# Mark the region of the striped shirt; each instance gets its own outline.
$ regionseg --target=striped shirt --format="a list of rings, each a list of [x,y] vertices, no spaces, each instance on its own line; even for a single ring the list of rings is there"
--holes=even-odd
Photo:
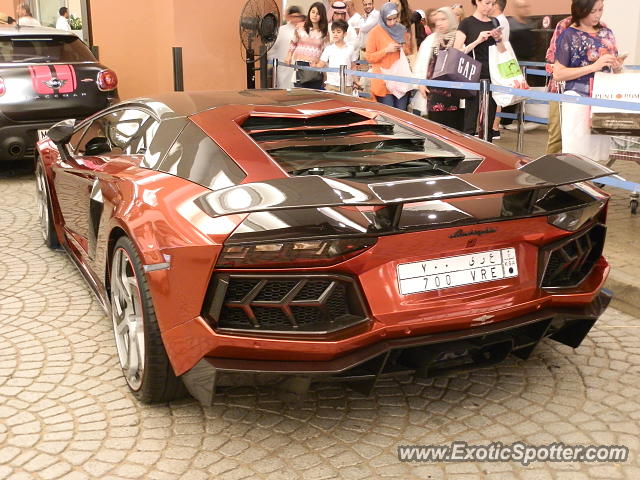
[[[289,52],[292,53],[292,62],[299,61],[305,61],[314,64],[319,61],[326,42],[326,37],[323,37],[322,32],[319,30],[311,29],[309,33],[306,32],[303,26],[299,26],[295,32],[289,47]]]

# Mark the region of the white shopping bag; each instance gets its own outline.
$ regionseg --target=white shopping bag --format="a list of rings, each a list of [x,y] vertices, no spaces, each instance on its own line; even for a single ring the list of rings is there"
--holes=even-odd
[[[529,89],[528,85],[510,43],[504,42],[506,52],[499,52],[497,46],[493,45],[489,47],[489,62],[491,83],[496,85],[513,88],[522,89]],[[492,94],[495,101],[498,106],[505,107],[520,102],[524,98],[512,94],[493,92]]]
[[[380,67],[381,73],[388,75],[404,77],[413,77],[413,75],[407,58],[403,50],[400,48],[400,57],[387,69]],[[399,81],[389,80],[385,80],[385,84],[388,91],[398,99],[403,97],[406,93],[415,88],[414,84]]]
[[[591,134],[590,122],[590,114],[591,108],[585,105],[563,102],[561,112],[562,152],[585,156],[593,160],[601,162],[605,162],[609,160],[611,137],[606,135],[599,135]],[[571,91],[567,91],[564,95],[578,95],[578,93]]]
[[[597,72],[594,77],[592,98],[606,100],[613,100],[640,103],[640,73],[626,72],[617,74]],[[591,128],[594,133],[608,134],[619,136],[640,136],[640,112],[607,107],[591,106]]]

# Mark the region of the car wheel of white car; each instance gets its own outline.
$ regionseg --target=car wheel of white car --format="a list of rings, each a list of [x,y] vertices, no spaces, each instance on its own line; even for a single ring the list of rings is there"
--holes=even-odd
[[[138,399],[146,403],[166,402],[184,396],[184,388],[181,380],[176,377],[169,362],[161,337],[149,289],[143,270],[142,263],[131,240],[122,236],[115,244],[111,262],[110,279],[111,301],[111,313],[118,356],[127,384]]]
[[[51,204],[48,191],[46,175],[42,163],[38,160],[36,163],[35,173],[36,181],[36,197],[37,211],[42,234],[46,246],[52,249],[58,248],[60,245],[54,226],[52,214]]]

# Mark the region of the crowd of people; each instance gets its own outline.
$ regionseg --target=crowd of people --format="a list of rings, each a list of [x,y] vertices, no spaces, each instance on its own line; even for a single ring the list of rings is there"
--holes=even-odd
[[[529,17],[530,0],[509,0],[514,16],[506,17],[504,11],[508,0],[467,0],[473,9],[470,15],[465,16],[465,5],[460,3],[429,10],[412,10],[408,0],[392,0],[375,9],[373,0],[362,0],[362,14],[356,11],[353,0],[313,3],[306,14],[297,7],[288,7],[287,24],[281,27],[278,42],[270,55],[286,62],[319,67],[337,67],[345,65],[352,70],[358,60],[365,61],[372,72],[431,80],[439,56],[451,48],[456,49],[480,62],[480,79],[490,79],[490,47],[495,46],[498,52],[504,52],[508,46],[519,60],[532,60],[536,46]],[[553,74],[549,83],[549,91],[558,92],[558,84],[566,85],[565,90],[572,95],[590,95],[589,86],[596,71],[621,71],[623,59],[618,53],[613,32],[602,23],[603,0],[571,0],[571,16],[558,23],[547,52],[548,70]],[[478,92],[462,95],[458,91],[391,82],[376,78],[370,80],[369,90],[373,99],[384,104],[423,115],[430,119],[473,135],[481,134]],[[278,69],[278,86],[285,89],[294,86],[338,91],[340,86],[339,74],[329,73],[324,77],[319,71]],[[593,144],[585,141],[575,142],[568,140],[568,132],[562,137],[559,115],[560,105],[552,103],[550,107],[548,152],[571,151],[581,154],[586,147],[593,154]],[[487,134],[490,141],[500,135],[496,103],[491,97],[488,112],[490,130]],[[584,106],[566,103],[562,108],[563,116],[575,122],[584,116]],[[356,91],[362,87],[356,77],[347,81]],[[574,122],[571,136],[575,138],[576,127]],[[588,125],[583,125],[583,134],[587,135]]]
[[[435,9],[412,10],[408,0],[393,0],[376,9],[373,0],[362,0],[362,13],[357,13],[353,0],[313,3],[305,14],[299,7],[292,6],[287,9],[287,23],[281,27],[276,44],[269,56],[290,63],[319,67],[327,66],[336,68],[342,65],[352,68],[358,60],[366,61],[371,72],[431,79],[438,56],[449,48],[458,48],[482,63],[482,78],[489,78],[488,49],[490,45],[500,45],[502,40],[508,33],[511,20],[501,14],[507,0],[470,0],[475,10],[470,16],[465,16],[464,6],[460,3]],[[373,98],[382,103],[405,110],[409,109],[438,122],[473,134],[477,134],[478,102],[477,95],[463,100],[452,90],[419,88],[409,84],[404,87],[377,79],[372,79],[368,89]],[[324,76],[318,72],[303,70],[279,69],[277,83],[280,88],[300,87],[339,90],[340,77],[332,72]],[[520,10],[527,11],[529,0],[514,0]],[[348,84],[356,90],[362,87],[356,78],[349,78]],[[491,103],[491,123],[495,114],[495,103]],[[532,44],[525,41],[520,44],[532,51]],[[494,10],[499,20],[493,19]],[[521,28],[523,33],[531,29]],[[526,18],[526,12],[520,19]]]

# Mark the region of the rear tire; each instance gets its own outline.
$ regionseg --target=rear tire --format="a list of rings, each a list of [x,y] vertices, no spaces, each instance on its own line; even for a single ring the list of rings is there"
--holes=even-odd
[[[39,221],[45,245],[51,249],[55,249],[60,247],[60,243],[54,226],[48,185],[43,165],[38,156],[35,162],[36,199]]]
[[[110,279],[111,301],[111,314],[118,355],[126,382],[136,398],[145,403],[162,403],[184,397],[186,392],[182,381],[175,376],[162,341],[149,289],[143,270],[143,266],[132,241],[127,237],[121,237],[115,244],[111,262]]]

